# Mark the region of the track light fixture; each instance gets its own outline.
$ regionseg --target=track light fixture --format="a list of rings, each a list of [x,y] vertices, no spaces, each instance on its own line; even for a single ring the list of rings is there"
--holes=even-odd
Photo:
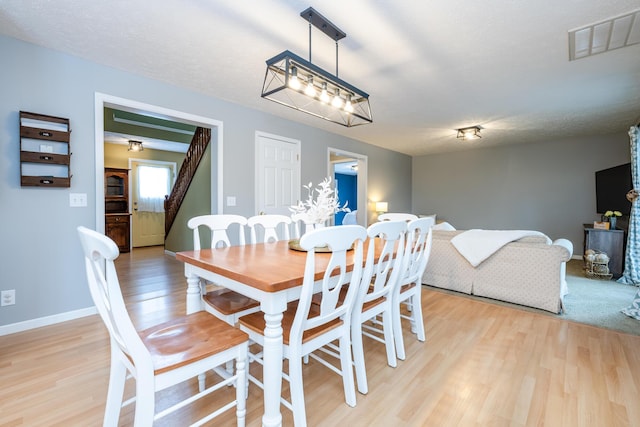
[[[338,41],[347,35],[310,6],[299,15],[309,22],[309,60],[307,61],[287,50],[266,61],[267,67],[261,96],[265,98],[289,107],[344,126],[349,127],[365,124],[372,123],[372,119],[368,94],[348,83],[338,78]],[[311,43],[312,25],[319,29],[336,42],[336,71],[334,75],[311,63]],[[300,81],[300,76],[307,78],[306,83]]]
[[[473,126],[471,127],[457,129],[457,138],[464,140],[462,141],[478,139],[482,137],[480,133],[482,127],[478,126]]]

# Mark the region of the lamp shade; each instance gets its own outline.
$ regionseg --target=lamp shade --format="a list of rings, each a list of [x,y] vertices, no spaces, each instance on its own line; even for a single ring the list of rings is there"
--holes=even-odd
[[[380,213],[384,213],[388,211],[388,203],[386,202],[376,202],[375,206],[376,210],[376,212]]]

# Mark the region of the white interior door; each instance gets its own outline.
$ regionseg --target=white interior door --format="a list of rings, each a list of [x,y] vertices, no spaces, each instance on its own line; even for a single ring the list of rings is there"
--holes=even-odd
[[[131,176],[131,194],[133,210],[131,219],[132,231],[132,247],[138,247],[164,245],[165,234],[164,229],[165,217],[164,210],[159,206],[163,205],[164,195],[169,194],[174,181],[176,164],[172,162],[166,162],[146,160],[130,160]],[[160,192],[157,194],[161,200],[150,200],[144,197],[144,189],[141,190],[141,168],[149,168],[158,172],[153,180],[158,187]]]
[[[256,132],[256,213],[291,215],[289,207],[297,203],[300,198],[300,141],[259,132]]]

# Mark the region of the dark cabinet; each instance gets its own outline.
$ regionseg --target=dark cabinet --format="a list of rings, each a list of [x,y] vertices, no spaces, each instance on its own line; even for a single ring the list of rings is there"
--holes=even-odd
[[[584,249],[583,253],[588,249],[604,252],[609,256],[609,269],[614,278],[618,278],[623,274],[625,251],[624,253],[625,239],[625,234],[624,230],[615,229],[615,230],[594,229],[592,224],[583,224],[584,228]]]
[[[106,214],[105,223],[105,234],[115,242],[121,252],[130,252],[130,214],[126,214]]]
[[[111,238],[118,245],[120,252],[130,252],[130,215],[128,205],[129,196],[128,169],[112,168],[105,168],[104,181],[105,191],[105,234]]]

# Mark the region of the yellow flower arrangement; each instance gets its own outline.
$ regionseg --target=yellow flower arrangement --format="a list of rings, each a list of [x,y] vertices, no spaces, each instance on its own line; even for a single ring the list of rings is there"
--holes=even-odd
[[[604,216],[607,217],[618,217],[622,216],[622,213],[619,211],[613,211],[609,210],[605,212]]]

